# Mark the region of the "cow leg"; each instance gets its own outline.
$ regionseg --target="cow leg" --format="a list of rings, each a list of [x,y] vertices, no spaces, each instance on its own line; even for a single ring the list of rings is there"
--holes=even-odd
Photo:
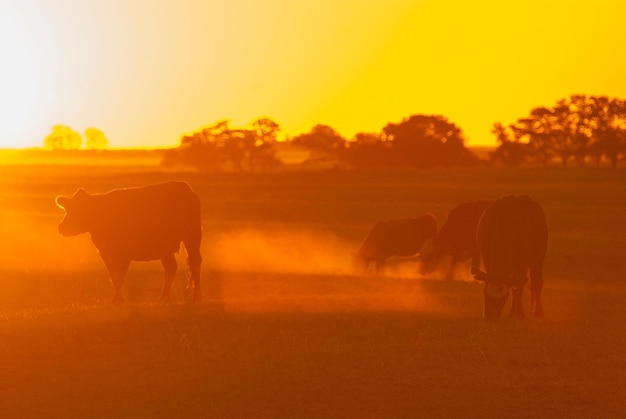
[[[451,280],[454,278],[454,274],[456,270],[456,268],[459,262],[460,258],[457,254],[452,254],[448,271],[445,277],[446,280]]]
[[[196,255],[188,257],[188,281],[189,287],[193,288],[193,293],[192,302],[202,302],[201,277],[201,268],[202,258],[199,253]]]
[[[109,273],[111,282],[114,288],[113,299],[112,298],[113,303],[118,304],[123,302],[122,288],[123,280],[128,270],[130,264],[130,260],[121,259],[104,254],[100,255]]]
[[[520,319],[524,319],[525,317],[523,308],[522,304],[522,300],[523,286],[517,287],[512,287],[512,304],[510,313],[510,317],[514,317]]]
[[[173,283],[178,266],[175,258],[174,254],[170,254],[161,258],[162,265],[164,269],[164,280],[162,292],[158,302],[165,303],[169,302],[171,288]]]
[[[480,267],[481,257],[479,249],[474,249],[471,254],[472,266],[473,266]]]
[[[535,266],[530,268],[530,283],[531,305],[531,314],[536,318],[543,318],[544,314],[541,299],[541,293],[543,286],[543,281],[542,266]]]
[[[378,259],[374,261],[375,271],[376,276],[380,276],[380,275],[385,273],[385,260],[383,259]]]
[[[377,274],[377,270],[376,261],[374,260],[368,260],[366,263],[365,267],[364,276],[369,276],[373,274],[375,275]]]
[[[202,302],[201,277],[201,271],[202,257],[200,251],[200,235],[187,239],[183,240],[187,253],[188,275],[188,284],[187,289],[193,293],[188,299],[193,302]]]

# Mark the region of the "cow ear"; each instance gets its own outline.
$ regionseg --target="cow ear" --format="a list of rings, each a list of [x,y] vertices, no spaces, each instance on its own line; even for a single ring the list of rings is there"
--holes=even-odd
[[[74,194],[72,198],[82,198],[91,196],[89,193],[82,188],[79,188]]]
[[[63,196],[58,196],[55,201],[57,206],[65,210],[70,206],[71,206],[71,198],[70,198]]]
[[[478,268],[474,266],[471,269],[471,273],[476,281],[487,282],[488,277],[487,273]]]

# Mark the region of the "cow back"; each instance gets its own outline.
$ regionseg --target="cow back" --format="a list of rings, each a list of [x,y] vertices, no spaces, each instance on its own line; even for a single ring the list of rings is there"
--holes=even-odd
[[[450,211],[446,220],[438,233],[435,246],[443,251],[450,251],[460,249],[464,250],[471,249],[476,247],[476,232],[479,220],[485,209],[494,201],[472,201],[459,204]]]
[[[527,269],[533,265],[543,261],[547,247],[547,224],[543,209],[537,202],[525,195],[519,196],[507,196],[498,199],[486,208],[479,222],[476,236],[487,274],[510,285],[516,285],[516,277],[522,277]]]
[[[138,188],[119,189],[100,195],[93,195],[93,215],[91,235],[95,245],[102,251],[124,253],[136,260],[160,258],[162,254],[179,251],[181,241],[189,235],[197,234],[201,231],[200,202],[197,196],[185,182],[170,182]]]
[[[422,246],[426,240],[434,240],[437,233],[437,222],[433,215],[428,214],[420,217],[410,218],[401,218],[377,222],[372,228],[357,253],[361,258],[373,260],[383,260],[392,256],[412,256],[419,252]]]

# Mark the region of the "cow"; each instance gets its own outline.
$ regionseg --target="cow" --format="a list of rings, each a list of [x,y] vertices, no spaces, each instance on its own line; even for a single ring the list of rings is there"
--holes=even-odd
[[[188,287],[192,292],[190,300],[200,302],[202,297],[200,282],[202,257],[200,252],[201,236],[201,207],[200,200],[187,183],[173,181],[149,186],[113,190],[103,194],[90,194],[80,187],[71,198],[62,196],[56,198],[57,205],[65,211],[65,215],[58,227],[59,235],[66,237],[89,233],[109,273],[113,289],[113,303],[123,302],[122,284],[131,261],[141,261],[160,260],[164,269],[164,283],[159,302],[169,302],[171,288],[178,266],[175,256],[183,242],[186,250],[188,267]]]
[[[387,259],[393,256],[408,257],[418,254],[426,241],[435,239],[437,232],[437,221],[433,215],[428,214],[423,216],[414,218],[401,218],[377,222],[371,229],[355,255],[355,261],[359,271],[363,272],[368,270],[371,263],[375,264],[375,271],[377,275]]]
[[[458,264],[470,256],[472,261],[472,267],[480,264],[480,252],[476,240],[476,231],[479,220],[483,212],[493,201],[479,200],[459,204],[451,210],[433,242],[429,242],[422,250],[420,258],[424,264],[424,271],[432,271],[437,261],[450,255],[450,262],[445,279],[451,280]]]
[[[544,316],[541,298],[541,293],[543,286],[543,264],[547,250],[548,230],[546,217],[541,205],[527,195],[505,196],[494,201],[484,212],[480,219],[477,230],[477,240],[485,270],[472,266],[472,274],[476,280],[484,282],[484,319],[489,320],[498,320],[509,294],[512,293],[511,317],[523,319],[522,293],[530,275],[530,286],[531,314],[538,319]]]

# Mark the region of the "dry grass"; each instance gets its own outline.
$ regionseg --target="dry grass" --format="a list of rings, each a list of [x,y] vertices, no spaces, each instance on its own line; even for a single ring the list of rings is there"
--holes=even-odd
[[[626,246],[626,172],[606,170],[458,170],[386,173],[298,173],[255,176],[178,174],[98,168],[56,168],[12,166],[0,169],[0,227],[3,251],[0,257],[0,409],[5,417],[561,417],[620,417],[626,408],[623,351],[626,341],[620,325],[626,320],[623,251]],[[545,320],[482,322],[481,317],[481,286],[470,281],[445,282],[436,274],[428,278],[416,277],[414,266],[397,260],[386,278],[350,276],[350,255],[376,219],[433,213],[441,223],[453,205],[464,200],[492,198],[508,193],[529,193],[546,207],[550,228],[549,254],[545,270]],[[132,265],[123,291],[131,302],[121,307],[110,306],[111,289],[104,269],[87,237],[59,239],[55,228],[62,215],[54,205],[55,194],[71,194],[79,185],[94,192],[173,179],[187,180],[203,198],[205,272],[203,280],[211,301],[200,305],[153,305],[160,292],[161,276],[159,262]],[[172,295],[177,302],[184,298],[183,268]]]

